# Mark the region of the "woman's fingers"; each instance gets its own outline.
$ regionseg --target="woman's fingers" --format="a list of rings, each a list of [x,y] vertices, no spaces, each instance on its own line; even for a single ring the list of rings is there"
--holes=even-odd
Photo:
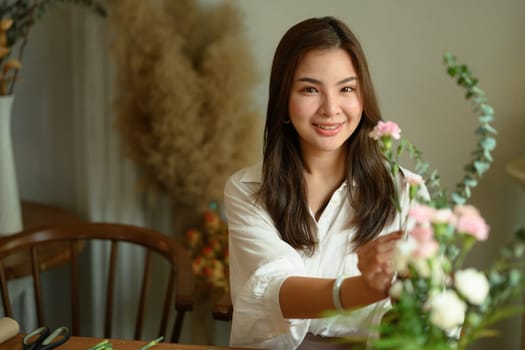
[[[401,237],[401,231],[397,231],[380,237],[369,242],[357,249],[358,261],[358,268],[362,274],[369,274],[376,273],[379,271],[383,271],[387,274],[392,274],[392,267],[391,261],[397,242]]]
[[[366,275],[364,275],[366,281],[370,288],[374,289],[382,293],[386,293],[390,287],[391,285],[392,279],[392,275],[381,271],[377,272]]]

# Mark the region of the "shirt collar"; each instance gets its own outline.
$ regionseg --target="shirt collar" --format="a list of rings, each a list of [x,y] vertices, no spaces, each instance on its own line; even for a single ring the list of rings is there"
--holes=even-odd
[[[241,182],[246,183],[261,183],[262,181],[262,161],[254,165],[246,169],[246,170],[241,179]],[[346,187],[347,185],[346,180],[338,189],[342,189]],[[354,180],[352,186],[356,186],[355,182]]]
[[[252,182],[261,183],[262,181],[262,161],[250,167],[248,167],[241,178],[241,182],[248,183],[254,183]]]

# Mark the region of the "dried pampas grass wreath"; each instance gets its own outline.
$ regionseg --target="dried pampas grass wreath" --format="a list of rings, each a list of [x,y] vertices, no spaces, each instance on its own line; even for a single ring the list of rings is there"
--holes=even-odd
[[[149,190],[154,189],[170,196],[175,207],[179,205],[199,209],[203,208],[212,200],[222,200],[224,183],[233,172],[255,160],[259,145],[261,122],[251,95],[258,79],[239,12],[230,0],[215,6],[201,6],[197,0],[113,0],[109,2],[109,17],[113,56],[116,70],[116,97],[115,104],[116,122],[126,154],[137,163],[141,176],[141,188]]]

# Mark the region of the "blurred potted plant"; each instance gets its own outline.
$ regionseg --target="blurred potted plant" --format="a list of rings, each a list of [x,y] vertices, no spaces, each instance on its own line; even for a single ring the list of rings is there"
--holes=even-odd
[[[93,0],[3,0],[0,6],[0,96],[13,95],[16,80],[18,72],[21,67],[22,56],[26,45],[31,27],[53,6],[59,3],[66,3],[84,5],[99,15],[105,17],[106,13],[105,9],[100,2]],[[15,54],[14,48],[18,48]]]
[[[14,95],[14,89],[21,63],[23,54],[31,27],[54,5],[60,3],[67,3],[84,5],[103,17],[107,14],[101,4],[95,0],[1,0],[0,5],[0,235],[13,233],[18,231],[22,228],[19,198],[13,156],[10,131],[11,113]]]
[[[207,210],[201,215],[202,221],[198,226],[186,230],[184,237],[184,242],[192,258],[196,286],[195,297],[199,299],[215,301],[225,293],[229,291],[228,261],[228,236],[227,223],[219,216],[217,205],[214,201]]]
[[[226,222],[220,215],[217,202],[211,202],[209,208],[202,213],[200,222],[195,226],[186,230],[184,236],[184,243],[191,255],[195,282],[195,288],[193,312],[193,337],[195,342],[212,343],[211,318],[213,305],[224,295],[229,292],[229,266],[228,243],[228,231]]]

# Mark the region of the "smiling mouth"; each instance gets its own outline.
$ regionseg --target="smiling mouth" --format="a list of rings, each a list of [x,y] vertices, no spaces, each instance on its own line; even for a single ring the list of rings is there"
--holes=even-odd
[[[334,130],[340,127],[343,123],[339,123],[337,124],[326,125],[318,124],[314,124],[315,127],[325,130]]]

